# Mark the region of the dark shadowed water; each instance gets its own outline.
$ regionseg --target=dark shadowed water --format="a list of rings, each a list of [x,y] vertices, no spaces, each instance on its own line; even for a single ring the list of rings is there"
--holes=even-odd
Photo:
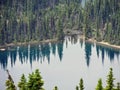
[[[106,84],[106,77],[109,71],[109,68],[112,67],[115,79],[114,84],[115,84],[120,81],[120,50],[115,50],[110,48],[104,47],[91,43],[85,42],[81,40],[71,37],[66,37],[65,41],[63,42],[50,43],[34,45],[22,46],[18,47],[13,47],[8,50],[4,51],[0,51],[0,90],[5,90],[5,80],[7,79],[7,75],[5,70],[8,69],[14,80],[16,84],[17,84],[20,79],[20,78],[23,73],[24,73],[27,77],[29,72],[30,73],[36,69],[39,69],[44,80],[45,84],[44,83],[44,88],[47,90],[53,90],[53,87],[57,85],[59,89],[60,90],[75,90],[76,87],[79,83],[80,78],[83,78],[84,82],[85,90],[94,90],[97,84],[98,79],[102,77],[103,85],[104,87]]]

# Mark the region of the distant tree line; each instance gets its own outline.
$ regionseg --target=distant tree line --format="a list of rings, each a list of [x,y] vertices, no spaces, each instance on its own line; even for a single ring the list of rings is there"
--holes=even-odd
[[[30,73],[28,77],[28,82],[24,74],[22,75],[20,80],[18,84],[18,86],[19,90],[46,90],[43,88],[44,82],[42,78],[38,69],[36,69],[34,73],[33,71],[31,75]],[[113,71],[111,67],[110,70],[107,76],[107,81],[106,79],[107,84],[106,87],[103,87],[102,84],[102,79],[100,79],[99,78],[98,83],[96,87],[95,90],[120,90],[120,85],[119,81],[115,87],[114,82],[115,78],[113,76]],[[17,87],[16,87],[12,78],[11,75],[10,75],[8,70],[7,69],[8,75],[8,80],[6,80],[6,90],[17,90]],[[80,80],[80,82],[78,86],[76,86],[76,90],[84,90],[85,88],[82,77]],[[54,90],[58,90],[58,87],[56,86],[52,89]]]
[[[0,45],[9,44],[7,43],[25,42],[34,41],[34,40],[38,41],[55,38],[59,39],[63,39],[64,37],[64,33],[66,29],[75,30],[80,30],[82,33],[86,38],[86,39],[93,38],[99,41],[103,40],[108,42],[114,44],[120,45],[120,0],[0,0]],[[83,2],[85,1],[84,5],[83,6]]]
[[[89,0],[85,3],[84,12],[84,33],[86,37],[87,38],[91,38],[91,37],[96,39],[98,41],[106,41],[110,43],[120,45],[120,1],[118,0]]]

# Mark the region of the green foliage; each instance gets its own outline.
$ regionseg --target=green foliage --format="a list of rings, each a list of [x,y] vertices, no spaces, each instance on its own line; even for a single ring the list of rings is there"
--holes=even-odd
[[[63,39],[64,38],[63,27],[62,21],[59,19],[57,25],[57,36],[59,40]]]
[[[80,90],[84,90],[84,88],[83,79],[81,77],[79,85],[80,86]]]
[[[117,89],[115,90],[120,90],[120,82],[118,82],[117,85]]]
[[[24,74],[21,76],[20,82],[18,84],[19,89],[22,90],[27,90],[27,81]]]
[[[53,90],[58,90],[58,87],[56,85]]]
[[[19,90],[46,90],[43,88],[44,82],[42,79],[42,78],[38,69],[36,69],[34,73],[33,71],[32,74],[29,74],[28,81],[27,83],[27,81],[24,74],[22,75],[19,83],[18,84]],[[98,83],[95,90],[120,90],[120,84],[118,81],[117,86],[116,88],[113,88],[114,85],[113,82],[114,81],[112,69],[111,67],[108,75],[107,78],[107,84],[106,88],[103,88],[102,83],[102,79],[100,79],[99,78]],[[6,90],[17,90],[12,79],[8,78],[8,80],[6,80]],[[80,81],[79,86],[76,86],[76,90],[84,90],[84,87],[83,80],[81,77]],[[58,90],[58,88],[56,85],[53,90]],[[6,71],[8,72],[8,76],[9,74],[10,76],[9,71]]]
[[[98,83],[96,87],[96,90],[103,90],[102,81],[102,79],[100,79],[99,78]]]
[[[39,71],[40,70],[36,69],[35,73],[29,74],[29,79],[27,85],[28,90],[40,90],[38,89],[43,90],[43,87],[42,87],[44,83],[44,81],[43,81]]]
[[[14,84],[11,80],[6,80],[6,90],[16,90],[16,88]]]
[[[39,71],[37,68],[34,73],[33,71],[32,74],[29,74],[28,81],[26,79],[24,74],[22,75],[19,83],[18,84],[19,90],[44,90],[43,85],[44,85],[44,81],[43,81]],[[6,90],[16,90],[16,88],[13,81],[11,76],[10,75],[8,70],[7,72],[9,76],[8,80],[6,80],[6,88],[7,86]]]
[[[6,70],[6,71],[8,75],[8,81],[7,79],[5,84],[6,86],[6,90],[16,90],[16,85],[15,87],[14,82],[9,72],[9,70]]]
[[[76,90],[79,90],[79,86],[76,86]]]
[[[111,41],[110,38],[112,35],[111,36],[112,27],[111,23],[108,23],[107,21],[106,29],[107,33],[106,37],[106,41],[110,42]]]
[[[81,0],[48,0],[50,1],[44,0],[40,0],[42,1],[36,0],[23,0],[25,1],[15,0],[17,1],[12,0],[11,2],[8,0],[6,1],[2,0],[0,4],[1,11],[0,20],[0,45],[2,45],[15,42],[27,42],[35,40],[41,40],[54,38],[63,39],[64,35],[63,30],[69,29],[73,30],[76,29],[81,31],[84,36],[85,34],[86,39],[93,38],[94,38],[99,41],[104,40],[110,43],[120,45],[120,7],[120,1],[118,0],[86,0],[84,5]]]
[[[113,77],[113,72],[111,67],[109,73],[107,77],[107,82],[106,80],[107,83],[106,90],[113,90],[114,84],[113,83],[115,79]]]
[[[84,86],[83,79],[81,77],[79,84],[79,86],[76,86],[76,90],[84,90]]]

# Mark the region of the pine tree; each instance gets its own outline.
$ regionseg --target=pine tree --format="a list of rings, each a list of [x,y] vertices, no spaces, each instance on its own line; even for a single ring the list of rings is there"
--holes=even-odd
[[[97,90],[103,90],[102,83],[102,79],[99,79],[98,82],[96,89]]]
[[[120,82],[118,82],[117,85],[117,90],[120,90]]]
[[[21,79],[19,83],[18,84],[19,89],[22,90],[27,90],[27,85],[26,85],[27,83],[24,73],[21,77]]]
[[[43,89],[42,85],[43,86],[44,85],[44,81],[43,81],[39,71],[40,70],[36,69],[35,74],[36,83],[35,84],[38,90],[39,89]]]
[[[6,70],[8,75],[8,80],[6,80],[6,84],[5,82],[7,88],[5,89],[8,90],[16,90],[16,85],[15,87],[14,82],[8,70]]]
[[[34,77],[34,73],[30,74],[29,74],[27,86],[28,88],[28,90],[34,90],[34,86],[33,86],[35,82]]]
[[[31,74],[29,74],[29,79],[27,84],[28,88],[28,90],[44,90],[42,86],[43,86],[44,82],[42,79],[42,78],[38,69],[37,68],[34,74],[34,72]]]
[[[113,71],[111,67],[109,73],[107,77],[107,82],[106,80],[107,83],[106,90],[113,90],[114,83],[113,85],[113,83],[115,79],[113,77]]]
[[[79,86],[76,86],[76,90],[79,90]]]
[[[57,23],[57,38],[60,40],[64,38],[63,27],[62,21],[59,19]]]
[[[16,88],[14,84],[11,80],[6,80],[6,90],[16,90]]]
[[[56,85],[53,90],[58,90],[58,87]]]
[[[84,90],[84,88],[83,79],[81,77],[79,85],[80,86],[80,90]]]

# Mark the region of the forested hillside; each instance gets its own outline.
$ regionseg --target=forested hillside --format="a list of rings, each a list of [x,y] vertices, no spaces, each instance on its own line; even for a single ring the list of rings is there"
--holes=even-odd
[[[25,42],[34,41],[34,40],[38,41],[55,38],[59,39],[63,39],[64,37],[64,31],[68,29],[69,30],[77,30],[81,32],[87,38],[85,39],[93,38],[99,41],[103,41],[103,40],[113,44],[120,45],[120,0],[87,0],[85,1],[85,5],[83,5],[82,0],[0,0],[0,45],[4,45],[10,43],[21,42]]]

